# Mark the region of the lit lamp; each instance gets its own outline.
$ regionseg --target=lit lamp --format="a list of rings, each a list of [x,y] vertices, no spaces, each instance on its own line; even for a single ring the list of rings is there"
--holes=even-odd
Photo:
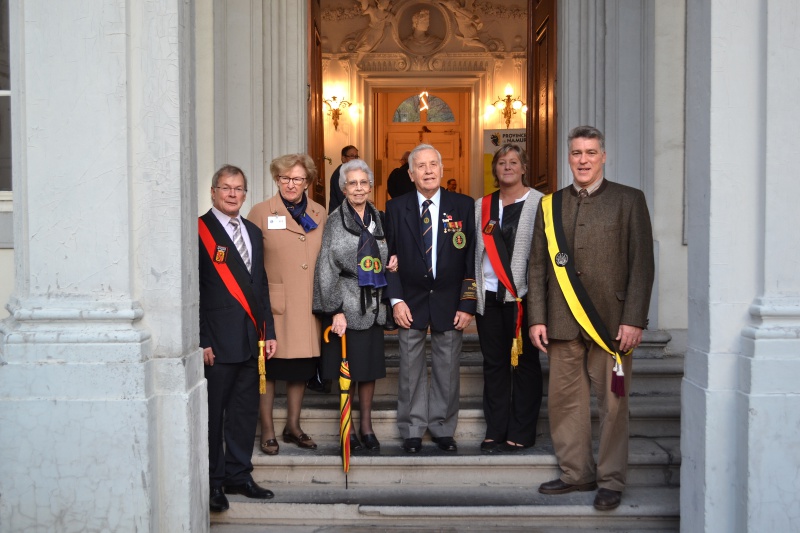
[[[524,113],[526,113],[528,108],[526,104],[522,102],[520,97],[515,98],[512,96],[513,90],[510,84],[506,84],[505,91],[506,95],[505,98],[499,97],[493,104],[494,108],[502,113],[506,124],[507,130],[510,126],[511,117],[520,110]]]
[[[328,115],[331,117],[335,130],[339,131],[338,130],[339,119],[342,111],[351,105],[351,103],[345,100],[338,101],[337,96],[333,96],[329,99],[324,99],[323,102],[329,106]]]

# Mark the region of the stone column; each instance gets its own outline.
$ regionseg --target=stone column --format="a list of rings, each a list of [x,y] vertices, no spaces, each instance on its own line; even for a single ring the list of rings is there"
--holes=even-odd
[[[794,89],[800,82],[800,58],[796,44],[800,38],[800,20],[795,0],[772,0],[764,2],[738,4],[735,10],[724,2],[690,1],[687,7],[687,53],[686,166],[689,189],[689,345],[683,389],[682,411],[681,526],[683,531],[794,531],[800,521],[797,505],[798,429],[800,422],[800,291],[797,201],[800,188],[794,169],[798,154],[795,137],[800,108]]]
[[[205,382],[198,344],[196,190],[192,100],[193,80],[193,16],[191,3],[178,0],[68,3],[36,0],[10,3],[14,188],[15,289],[8,306],[11,316],[0,325],[0,521],[8,531],[204,531],[208,529],[207,424]]]

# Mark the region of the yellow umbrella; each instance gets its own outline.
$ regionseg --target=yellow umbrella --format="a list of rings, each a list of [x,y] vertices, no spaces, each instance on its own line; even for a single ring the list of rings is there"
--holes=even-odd
[[[351,401],[349,392],[351,381],[350,377],[349,364],[346,357],[346,345],[345,334],[341,336],[342,349],[342,360],[340,366],[339,386],[340,388],[340,446],[342,451],[343,463],[343,469],[346,475],[349,471],[350,463],[350,442],[351,420]],[[329,341],[329,333],[332,327],[328,326],[324,332],[324,339],[327,344]]]

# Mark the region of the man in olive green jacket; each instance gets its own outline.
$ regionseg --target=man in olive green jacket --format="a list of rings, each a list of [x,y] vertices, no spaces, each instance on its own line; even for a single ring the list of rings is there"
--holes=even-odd
[[[529,334],[534,345],[549,356],[550,367],[548,409],[554,449],[561,471],[559,479],[542,484],[538,490],[546,495],[599,489],[593,505],[600,511],[619,507],[626,480],[628,448],[628,397],[610,391],[615,359],[590,338],[574,318],[554,271],[548,251],[543,212],[540,206],[535,224],[529,268]],[[561,219],[568,256],[597,313],[620,351],[626,352],[640,345],[647,318],[654,275],[653,240],[649,214],[644,196],[640,190],[605,180],[603,168],[606,158],[603,134],[594,127],[582,126],[571,130],[569,137],[569,160],[574,182],[560,193]],[[600,443],[597,464],[592,455],[590,401],[591,390],[597,395],[600,417]],[[630,390],[631,355],[622,356],[625,391]]]

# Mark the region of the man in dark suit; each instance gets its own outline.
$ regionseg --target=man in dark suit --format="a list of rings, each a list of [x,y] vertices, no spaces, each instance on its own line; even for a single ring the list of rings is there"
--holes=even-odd
[[[267,499],[274,497],[272,492],[257,485],[252,478],[252,456],[258,417],[259,397],[258,345],[260,340],[265,340],[265,355],[268,359],[274,354],[276,347],[274,324],[270,305],[266,273],[263,267],[263,236],[258,226],[241,217],[239,211],[246,197],[247,182],[243,172],[237,167],[226,165],[219,169],[212,178],[211,195],[213,207],[199,219],[200,344],[202,348],[208,389],[210,502],[210,511],[221,512],[230,507],[225,493],[242,494],[250,498]]]
[[[412,453],[421,451],[421,439],[427,429],[441,450],[457,451],[457,444],[454,438],[459,406],[459,360],[462,342],[462,331],[469,325],[476,310],[474,270],[474,200],[470,197],[441,189],[442,169],[441,155],[434,147],[422,144],[411,151],[409,158],[410,175],[416,188],[416,194],[406,194],[387,203],[386,217],[387,235],[390,255],[397,255],[398,267],[387,273],[388,286],[384,295],[392,302],[394,320],[399,327],[400,363],[397,420],[405,451]],[[425,354],[426,334],[430,326],[432,349],[431,364],[432,382],[428,390]]]
[[[387,180],[387,192],[390,198],[395,198],[412,191],[416,190],[414,184],[411,180],[409,173],[409,169],[408,158],[411,151],[406,151],[401,157],[400,161],[401,166],[392,170]]]
[[[330,179],[329,188],[329,196],[328,213],[331,213],[343,203],[345,196],[339,184],[340,178],[340,174],[341,164],[334,171]],[[355,146],[347,145],[341,151],[341,158],[342,164],[355,159],[359,159],[359,151]]]
[[[626,481],[628,450],[628,396],[616,388],[621,380],[625,390],[630,390],[632,355],[620,355],[623,377],[616,367],[618,360],[602,348],[609,343],[612,351],[628,352],[640,345],[647,318],[654,275],[653,239],[649,214],[643,192],[604,179],[605,150],[603,133],[591,126],[580,126],[569,133],[569,163],[574,178],[571,185],[542,201],[535,221],[529,268],[528,308],[531,340],[538,349],[547,353],[550,363],[548,407],[553,446],[561,471],[560,478],[540,485],[539,493],[560,494],[598,489],[594,503],[596,510],[610,510],[619,506]],[[584,302],[589,300],[606,332],[608,343],[590,333],[603,329],[580,325],[575,317],[582,315],[569,288],[585,288]],[[594,462],[591,439],[590,396],[593,389],[598,401],[601,429],[598,461]],[[564,246],[554,253],[556,238],[548,240],[546,232],[555,237],[561,227]],[[564,273],[571,273],[578,282],[566,283]],[[547,222],[547,212],[551,213],[552,225]]]

